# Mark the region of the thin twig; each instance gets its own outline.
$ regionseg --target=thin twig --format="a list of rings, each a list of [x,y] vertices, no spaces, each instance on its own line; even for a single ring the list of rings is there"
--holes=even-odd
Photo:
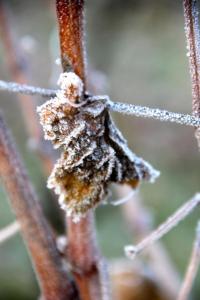
[[[104,99],[107,101],[109,109],[116,112],[123,113],[129,115],[133,115],[137,117],[154,119],[165,122],[170,122],[188,126],[196,127],[200,126],[200,118],[198,117],[192,116],[188,114],[178,113],[168,111],[157,108],[153,108],[142,106],[131,104],[116,102],[111,101],[107,96],[104,95],[100,96],[95,96],[91,98],[97,101],[100,99]],[[52,89],[48,89],[21,84],[13,82],[8,82],[0,80],[0,90],[5,91],[16,93],[20,93],[32,95],[39,95],[43,97],[49,97],[53,98],[59,90]]]
[[[190,72],[192,87],[192,112],[195,117],[200,117],[200,76],[199,78],[200,70],[200,40],[199,21],[197,4],[197,0],[183,0],[184,15],[185,21],[185,30],[187,45],[187,55],[189,59],[189,64]],[[200,147],[200,128],[198,128],[196,132],[196,137]]]
[[[191,291],[193,284],[199,268],[200,262],[200,222],[198,222],[196,230],[196,236],[190,260],[188,266],[183,283],[178,297],[178,300],[185,300],[189,299],[189,295]]]
[[[19,93],[29,95],[38,95],[40,96],[49,98],[52,97],[52,98],[56,96],[56,94],[57,90],[51,89],[47,89],[38,87],[30,86],[25,84],[21,84],[13,82],[8,82],[1,80],[0,81],[0,90],[5,91],[7,91],[13,93]]]
[[[16,150],[14,144],[7,128],[3,120],[2,116],[0,116],[0,175],[7,191],[12,209],[15,213],[20,226],[23,237],[26,243],[37,274],[43,295],[46,300],[56,300],[77,299],[75,290],[66,272],[63,268],[62,261],[56,246],[54,235],[45,218],[38,200]]]
[[[15,221],[12,223],[0,230],[0,244],[1,244],[8,240],[15,235],[20,231],[20,226],[18,222]]]
[[[129,258],[134,259],[136,255],[137,255],[141,252],[147,247],[154,243],[156,241],[163,237],[163,236],[176,226],[177,226],[179,222],[185,219],[200,203],[200,193],[196,194],[193,198],[189,200],[182,206],[154,231],[138,244],[134,246],[130,245],[126,246],[125,249],[126,254]]]
[[[137,116],[135,117],[149,118],[161,121],[175,123],[183,125],[191,126],[195,127],[200,126],[200,118],[194,117],[190,115],[186,114],[178,113],[171,112],[166,110],[162,110],[157,108],[152,108],[141,106],[130,104],[115,102],[109,101],[109,106],[112,111],[114,111],[127,114]]]
[[[148,258],[148,265],[155,275],[157,281],[166,295],[169,295],[169,299],[175,299],[178,291],[180,287],[180,280],[177,272],[171,260],[167,251],[161,242],[156,242],[153,246],[148,248],[147,256]],[[150,211],[143,205],[140,193],[136,192],[133,197],[122,206],[122,210],[126,220],[128,224],[128,227],[134,237],[134,239],[136,242],[143,239],[146,236],[151,233],[152,227],[152,221],[153,217]],[[131,188],[126,185],[123,189],[117,188],[118,195],[124,197],[125,192],[127,194],[131,192]]]
[[[108,283],[105,265],[100,255],[96,240],[94,218],[93,212],[91,210],[80,222],[74,223],[70,217],[67,218],[68,246],[67,256],[72,266],[72,271],[80,292],[81,300],[105,300],[109,299]],[[64,71],[68,70],[69,65],[74,72],[86,83],[85,70],[84,35],[83,31],[84,27],[84,0],[76,0],[72,1],[68,0],[56,0],[57,13],[60,35],[61,58]]]

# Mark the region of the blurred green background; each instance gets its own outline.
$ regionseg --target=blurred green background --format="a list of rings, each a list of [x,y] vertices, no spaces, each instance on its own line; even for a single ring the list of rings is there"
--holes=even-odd
[[[90,82],[99,81],[97,91],[104,94],[108,92],[112,100],[163,108],[173,111],[191,113],[191,90],[184,32],[184,23],[182,5],[181,1],[163,0],[158,1],[88,0],[86,17],[88,62]],[[146,184],[141,185],[141,194],[145,204],[153,214],[155,226],[162,221],[185,201],[199,190],[199,178],[200,158],[192,128],[150,120],[139,119],[124,115],[114,114],[114,118],[127,139],[132,150],[150,162],[161,171],[161,176],[154,185]],[[55,87],[56,80],[61,68],[55,64],[55,60],[59,55],[57,27],[55,16],[54,1],[32,1],[7,1],[11,20],[12,31],[23,55],[29,60],[30,84],[47,87]],[[23,299],[29,300],[37,298],[38,292],[37,284],[24,243],[18,235],[0,246],[0,299],[12,300]],[[43,172],[40,161],[36,154],[27,147],[28,136],[16,96],[2,92],[0,106],[12,131],[21,154],[30,176],[39,195],[47,216],[61,233],[63,228],[55,213],[53,202],[50,194],[46,187],[46,177]],[[132,243],[132,237],[123,218],[120,207],[107,206],[99,207],[96,212],[99,243],[103,253],[107,258],[111,259],[124,256],[123,245]],[[199,215],[198,208],[195,212],[164,238],[163,242],[180,274],[183,275],[188,261],[195,233],[195,228]],[[6,194],[2,186],[0,192],[0,227],[2,228],[14,219],[8,203]],[[13,80],[6,64],[4,47],[0,41],[0,78],[4,80]],[[198,275],[193,292],[193,299],[200,300],[200,279]],[[34,96],[33,101],[38,101]]]

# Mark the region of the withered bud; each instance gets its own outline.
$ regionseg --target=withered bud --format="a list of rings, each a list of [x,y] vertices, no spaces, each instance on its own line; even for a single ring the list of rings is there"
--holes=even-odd
[[[83,93],[83,83],[81,79],[75,73],[71,72],[64,72],[66,73],[61,73],[59,78],[57,82],[61,89],[57,94],[57,96],[60,100],[62,102],[66,102],[66,99],[73,103],[77,103],[81,98]]]

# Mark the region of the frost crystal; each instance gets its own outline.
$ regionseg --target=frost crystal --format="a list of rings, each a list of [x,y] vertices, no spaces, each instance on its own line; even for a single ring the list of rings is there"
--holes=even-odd
[[[58,82],[61,88],[56,97],[48,101],[37,109],[46,139],[51,140],[55,148],[61,148],[63,151],[60,158],[55,165],[53,170],[48,180],[48,187],[54,190],[59,196],[60,207],[66,210],[67,215],[72,217],[74,221],[78,221],[89,209],[94,207],[106,197],[108,184],[112,182],[129,184],[135,189],[138,185],[140,181],[144,179],[153,182],[160,173],[155,170],[146,162],[132,153],[121,133],[116,127],[108,111],[107,100],[99,98],[98,101],[88,98],[86,100],[81,107],[74,106],[73,104],[83,100],[83,84],[80,78],[72,72],[61,74]]]

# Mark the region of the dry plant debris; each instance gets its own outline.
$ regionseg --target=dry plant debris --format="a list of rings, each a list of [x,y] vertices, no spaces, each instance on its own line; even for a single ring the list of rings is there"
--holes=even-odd
[[[48,101],[38,108],[38,112],[40,116],[40,121],[43,127],[45,138],[52,141],[54,148],[61,148],[63,151],[60,158],[55,165],[53,170],[48,180],[48,187],[54,189],[55,193],[59,195],[59,202],[61,206],[66,212],[68,216],[72,216],[74,221],[79,221],[82,216],[84,216],[89,209],[95,207],[98,203],[104,199],[107,193],[108,184],[111,182],[127,184],[131,186],[135,189],[142,179],[153,182],[160,173],[153,169],[150,164],[133,154],[128,147],[125,139],[115,125],[108,111],[107,103],[107,99],[98,99],[98,101],[83,96],[83,84],[81,79],[73,72],[66,72],[61,74],[58,83],[61,89],[57,92],[56,97]]]

